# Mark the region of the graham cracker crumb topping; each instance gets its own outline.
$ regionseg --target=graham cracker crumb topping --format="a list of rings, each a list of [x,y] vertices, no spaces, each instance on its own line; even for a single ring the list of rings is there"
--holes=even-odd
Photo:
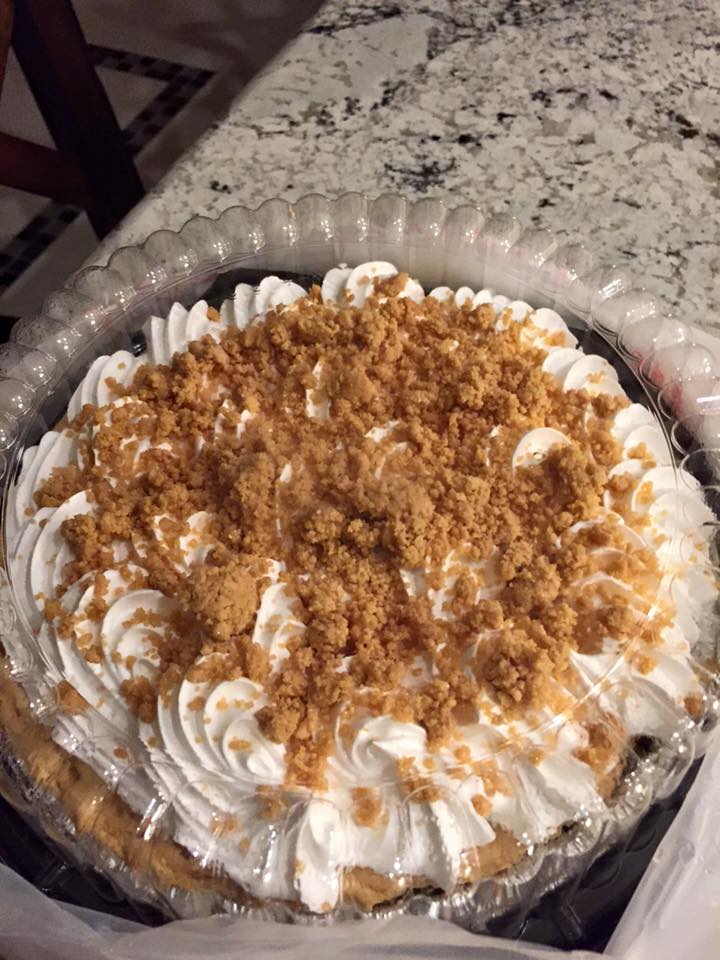
[[[37,505],[55,505],[85,489],[94,512],[65,520],[60,531],[72,552],[62,587],[131,562],[142,570],[136,587],[158,591],[174,601],[175,612],[147,622],[158,661],[157,674],[124,681],[121,691],[131,709],[146,722],[181,681],[250,679],[263,689],[264,704],[254,715],[269,740],[284,744],[288,783],[323,791],[341,712],[345,740],[355,717],[386,715],[423,727],[432,752],[448,744],[461,725],[482,718],[503,723],[547,707],[565,709],[573,683],[572,652],[592,652],[605,635],[629,639],[649,606],[657,566],[651,553],[629,548],[602,509],[604,491],[627,494],[626,476],[608,478],[608,470],[623,457],[610,431],[614,414],[626,401],[563,388],[540,368],[546,352],[528,344],[522,334],[532,319],[497,330],[492,306],[453,305],[429,298],[419,304],[398,295],[407,279],[402,275],[381,281],[363,307],[323,304],[317,288],[291,306],[269,311],[264,322],[193,342],[168,365],[141,366],[129,387],[115,386],[116,402],[101,409],[86,406],[69,430],[93,423],[93,438],[82,468],[57,469],[35,494]],[[260,605],[274,578],[286,588],[294,617],[280,656],[253,639]],[[623,545],[623,580],[631,580],[635,596],[632,606],[607,583],[587,582],[598,569],[593,549]],[[531,466],[512,466],[512,455],[521,438],[536,427],[553,427],[569,438]],[[398,762],[399,775],[412,799],[436,800],[439,793],[430,776],[410,756]],[[354,821],[370,827],[382,816],[378,798],[370,788],[353,792]],[[509,788],[497,770],[487,763],[480,771],[488,797]],[[68,617],[55,598],[46,600],[46,615],[68,631]],[[590,764],[606,746],[597,736],[579,757]],[[186,551],[206,545],[202,558],[184,566]],[[267,816],[278,814],[276,795],[266,793]],[[474,809],[486,816],[489,801],[477,794]],[[231,750],[251,750],[250,742],[234,737]],[[94,621],[105,612],[99,583]],[[188,707],[201,712],[206,702],[199,696]],[[190,521],[196,514],[205,517],[201,532]],[[310,415],[326,405],[329,415]]]

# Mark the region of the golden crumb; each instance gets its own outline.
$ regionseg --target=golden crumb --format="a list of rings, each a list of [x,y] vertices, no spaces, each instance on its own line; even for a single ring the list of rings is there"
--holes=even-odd
[[[85,488],[84,478],[79,468],[75,465],[60,467],[55,467],[48,478],[34,495],[33,499],[37,507],[58,507],[70,497],[79,492]]]
[[[62,711],[70,715],[83,714],[89,707],[88,703],[66,680],[62,680],[56,687],[56,692],[59,706]]]
[[[473,763],[473,772],[481,777],[483,783],[486,796],[491,799],[495,794],[499,794],[508,796],[511,795],[511,789],[506,777],[502,774],[494,760],[484,760]]]
[[[358,826],[373,828],[378,824],[382,811],[382,806],[379,794],[376,789],[365,787],[357,787],[352,790],[352,818]]]
[[[287,806],[287,797],[283,794],[282,790],[268,785],[263,785],[257,788],[257,793],[261,803],[261,814],[263,818],[270,821],[279,819],[286,812]]]
[[[696,695],[690,695],[685,698],[683,702],[685,709],[692,719],[699,720],[702,716],[705,707],[703,697]]]
[[[155,690],[151,682],[145,677],[140,677],[125,681],[121,684],[121,692],[127,701],[130,708],[143,722],[152,723],[155,719],[157,711],[157,699]]]
[[[430,803],[442,799],[442,791],[440,787],[432,778],[419,772],[412,757],[402,757],[397,762],[397,769],[399,778],[410,801],[417,803]]]
[[[588,740],[586,745],[574,751],[575,756],[590,767],[595,772],[598,782],[602,780],[616,760],[617,754],[609,726],[598,723],[589,723],[586,727],[588,735]]]
[[[221,815],[214,812],[211,817],[211,830],[214,836],[219,837],[224,837],[237,831],[239,827],[239,823],[237,818],[229,814]]]
[[[545,756],[545,752],[540,748],[534,745],[529,751],[527,755],[529,761],[532,765],[537,766],[544,760]]]
[[[225,565],[215,566],[203,566],[195,568],[181,585],[180,600],[210,634],[217,640],[227,640],[234,634],[242,632],[254,616],[258,601],[256,582],[243,563],[233,560]]]
[[[485,818],[490,815],[492,807],[490,802],[486,797],[481,794],[475,794],[471,799],[472,805],[478,815]]]

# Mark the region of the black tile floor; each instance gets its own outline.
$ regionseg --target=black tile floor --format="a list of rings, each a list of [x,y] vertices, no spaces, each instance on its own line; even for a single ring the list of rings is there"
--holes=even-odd
[[[96,66],[160,81],[165,85],[123,130],[134,156],[151,142],[208,82],[214,76],[211,71],[188,66],[155,57],[142,56],[126,51],[97,46],[90,46],[92,58]],[[82,212],[79,208],[50,201],[31,221],[0,249],[0,297],[24,272],[67,228]],[[3,322],[2,329],[6,330],[7,322]]]

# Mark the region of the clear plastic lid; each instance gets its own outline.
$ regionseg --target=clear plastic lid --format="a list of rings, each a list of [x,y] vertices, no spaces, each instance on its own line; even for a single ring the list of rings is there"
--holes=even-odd
[[[633,284],[625,270],[595,263],[588,245],[566,244],[545,231],[525,232],[513,216],[486,220],[478,208],[384,195],[373,200],[352,192],[333,200],[310,194],[292,205],[275,198],[254,209],[231,207],[216,220],[195,216],[179,232],[157,231],[143,245],[118,249],[105,267],[89,267],[46,301],[41,315],[20,319],[0,353],[0,442],[6,506],[25,454],[63,415],[73,390],[96,357],[124,348],[137,355],[145,348],[141,331],[149,316],[166,317],[175,301],[189,307],[201,298],[218,308],[240,282],[254,283],[272,273],[310,284],[339,263],[390,262],[421,282],[426,291],[439,286],[481,288],[560,313],[586,352],[608,358],[629,398],[649,410],[668,451],[662,491],[671,519],[666,534],[682,564],[714,592],[717,573],[715,546],[720,438],[720,400],[714,358],[690,325],[668,316],[655,298]],[[230,776],[189,783],[182,771],[168,769],[136,786],[148,759],[140,745],[97,715],[90,736],[74,729],[58,696],[59,675],[22,615],[13,578],[14,531],[4,511],[5,572],[0,597],[0,638],[8,659],[3,695],[23,689],[3,719],[11,776],[3,786],[80,859],[104,867],[123,888],[158,904],[171,915],[190,915],[219,909],[278,919],[311,919],[306,906],[279,896],[272,874],[303,820],[310,797],[290,791],[244,856],[256,881],[252,898],[226,875],[222,850],[236,840],[227,816],[241,801]],[[392,867],[396,895],[376,913],[408,912],[442,916],[477,930],[508,910],[528,910],[544,892],[577,873],[634,824],[655,798],[670,795],[703,745],[717,713],[715,622],[707,588],[704,603],[692,612],[692,671],[698,691],[691,704],[675,701],[661,685],[643,684],[640,697],[654,718],[651,736],[633,735],[610,719],[609,703],[635,710],[638,690],[611,666],[586,682],[574,708],[622,761],[622,773],[611,795],[594,803],[578,802],[550,838],[538,843],[531,835],[514,837],[523,853],[500,874],[438,889],[438,883],[414,889],[414,845],[425,842],[410,804],[388,793],[401,837]],[[216,812],[203,835],[182,834],[182,811],[199,790]],[[529,779],[514,772],[515,762],[510,754],[504,767],[523,806],[532,812],[537,802]],[[363,915],[362,907],[345,893],[341,879],[338,903],[324,913],[324,921]],[[702,551],[692,524],[698,498],[711,509],[696,514],[704,527]],[[53,733],[42,738],[28,732],[31,719]],[[463,809],[449,798],[448,817],[464,818]],[[83,782],[82,804],[73,806],[78,779]],[[568,716],[547,719],[560,732]],[[328,884],[338,867],[327,861]],[[57,773],[75,763],[72,776]],[[443,857],[456,856],[444,842]]]

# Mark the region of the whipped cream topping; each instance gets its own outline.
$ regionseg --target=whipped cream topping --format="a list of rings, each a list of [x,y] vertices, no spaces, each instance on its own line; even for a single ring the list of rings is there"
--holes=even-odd
[[[98,742],[91,764],[100,776],[113,780],[122,797],[140,813],[158,792],[175,806],[175,838],[190,851],[211,858],[255,896],[299,899],[312,911],[325,911],[339,900],[342,870],[364,866],[384,875],[422,876],[446,891],[462,880],[467,852],[491,844],[500,828],[527,844],[541,843],[580,812],[605,808],[596,772],[580,758],[591,741],[587,724],[547,710],[542,724],[502,721],[490,699],[475,721],[461,726],[461,745],[472,772],[458,780],[454,752],[429,750],[424,728],[383,715],[363,718],[349,736],[338,728],[328,767],[328,790],[321,795],[285,794],[275,810],[266,791],[282,787],[286,776],[285,747],[268,739],[255,717],[266,703],[262,687],[246,678],[214,680],[211,657],[201,657],[167,698],[158,698],[156,716],[131,713],[122,692],[124,682],[154,677],[158,670],[163,626],[176,610],[175,599],[137,585],[148,546],[137,536],[131,563],[119,541],[101,591],[107,608],[100,623],[87,614],[99,598],[97,579],[84,576],[60,598],[72,618],[72,637],[62,639],[42,615],[46,598],[54,597],[73,554],[60,531],[66,519],[96,512],[96,506],[83,490],[56,507],[35,507],[34,494],[57,468],[79,465],[92,449],[93,427],[76,434],[54,429],[24,455],[20,475],[7,507],[11,576],[20,609],[37,636],[52,678],[67,680],[95,710],[58,717],[54,735],[60,744],[91,738]],[[652,662],[639,665],[612,636],[603,637],[598,653],[573,653],[579,696],[597,691],[600,712],[617,720],[625,735],[672,736],[681,704],[702,694],[691,657],[703,609],[715,596],[715,582],[707,567],[707,542],[716,522],[694,477],[675,468],[662,427],[645,407],[634,403],[616,412],[611,430],[624,455],[609,475],[636,480],[631,511],[645,519],[641,531],[626,523],[613,492],[606,491],[602,519],[612,518],[630,546],[652,548],[665,573],[657,602],[671,602],[677,611],[654,648]],[[176,303],[166,318],[152,317],[145,328],[147,351],[138,358],[123,350],[95,360],[69,402],[67,417],[73,421],[88,403],[102,409],[135,402],[131,396],[116,400],[112,384],[131,384],[141,363],[164,364],[195,340],[262,323],[266,314],[281,305],[288,309],[307,292],[295,283],[267,276],[256,289],[242,283],[216,314],[201,300],[188,310]],[[558,313],[491,293],[441,287],[427,296],[461,305],[492,304],[498,330],[519,322],[523,341],[546,352],[541,367],[567,391],[583,389],[592,395],[625,396],[614,369],[603,357],[586,355]],[[267,556],[256,577],[264,586],[251,637],[277,666],[288,654],[288,642],[306,630],[279,559]],[[398,274],[393,264],[377,262],[329,270],[321,285],[324,302],[361,307],[377,281]],[[461,571],[474,568],[458,551],[445,559],[442,584],[429,586],[424,568],[400,571],[409,597],[427,594],[437,621],[452,620],[450,596]],[[193,514],[174,561],[185,572],[201,564],[216,544],[207,514]],[[531,466],[573,439],[553,427],[528,430],[512,452],[512,469]],[[398,762],[408,757],[430,770],[439,793],[410,803],[397,776]],[[646,610],[629,584],[601,569],[623,551],[596,547],[597,570],[591,582],[618,591],[642,622]],[[386,817],[381,824],[362,825],[354,815],[354,791],[371,786],[380,792]],[[305,401],[306,416],[326,420],[333,415],[318,362]],[[214,429],[241,435],[254,414],[224,399]],[[477,598],[493,598],[501,587],[490,560],[484,567]],[[398,422],[377,423],[365,436],[379,445],[392,437]],[[426,295],[415,280],[407,280],[400,294],[421,305]],[[139,438],[133,462],[141,471],[148,440]],[[156,516],[155,538],[163,540],[166,516]],[[408,446],[400,442],[383,446],[387,456]],[[279,481],[289,482],[293,468],[286,463]]]

